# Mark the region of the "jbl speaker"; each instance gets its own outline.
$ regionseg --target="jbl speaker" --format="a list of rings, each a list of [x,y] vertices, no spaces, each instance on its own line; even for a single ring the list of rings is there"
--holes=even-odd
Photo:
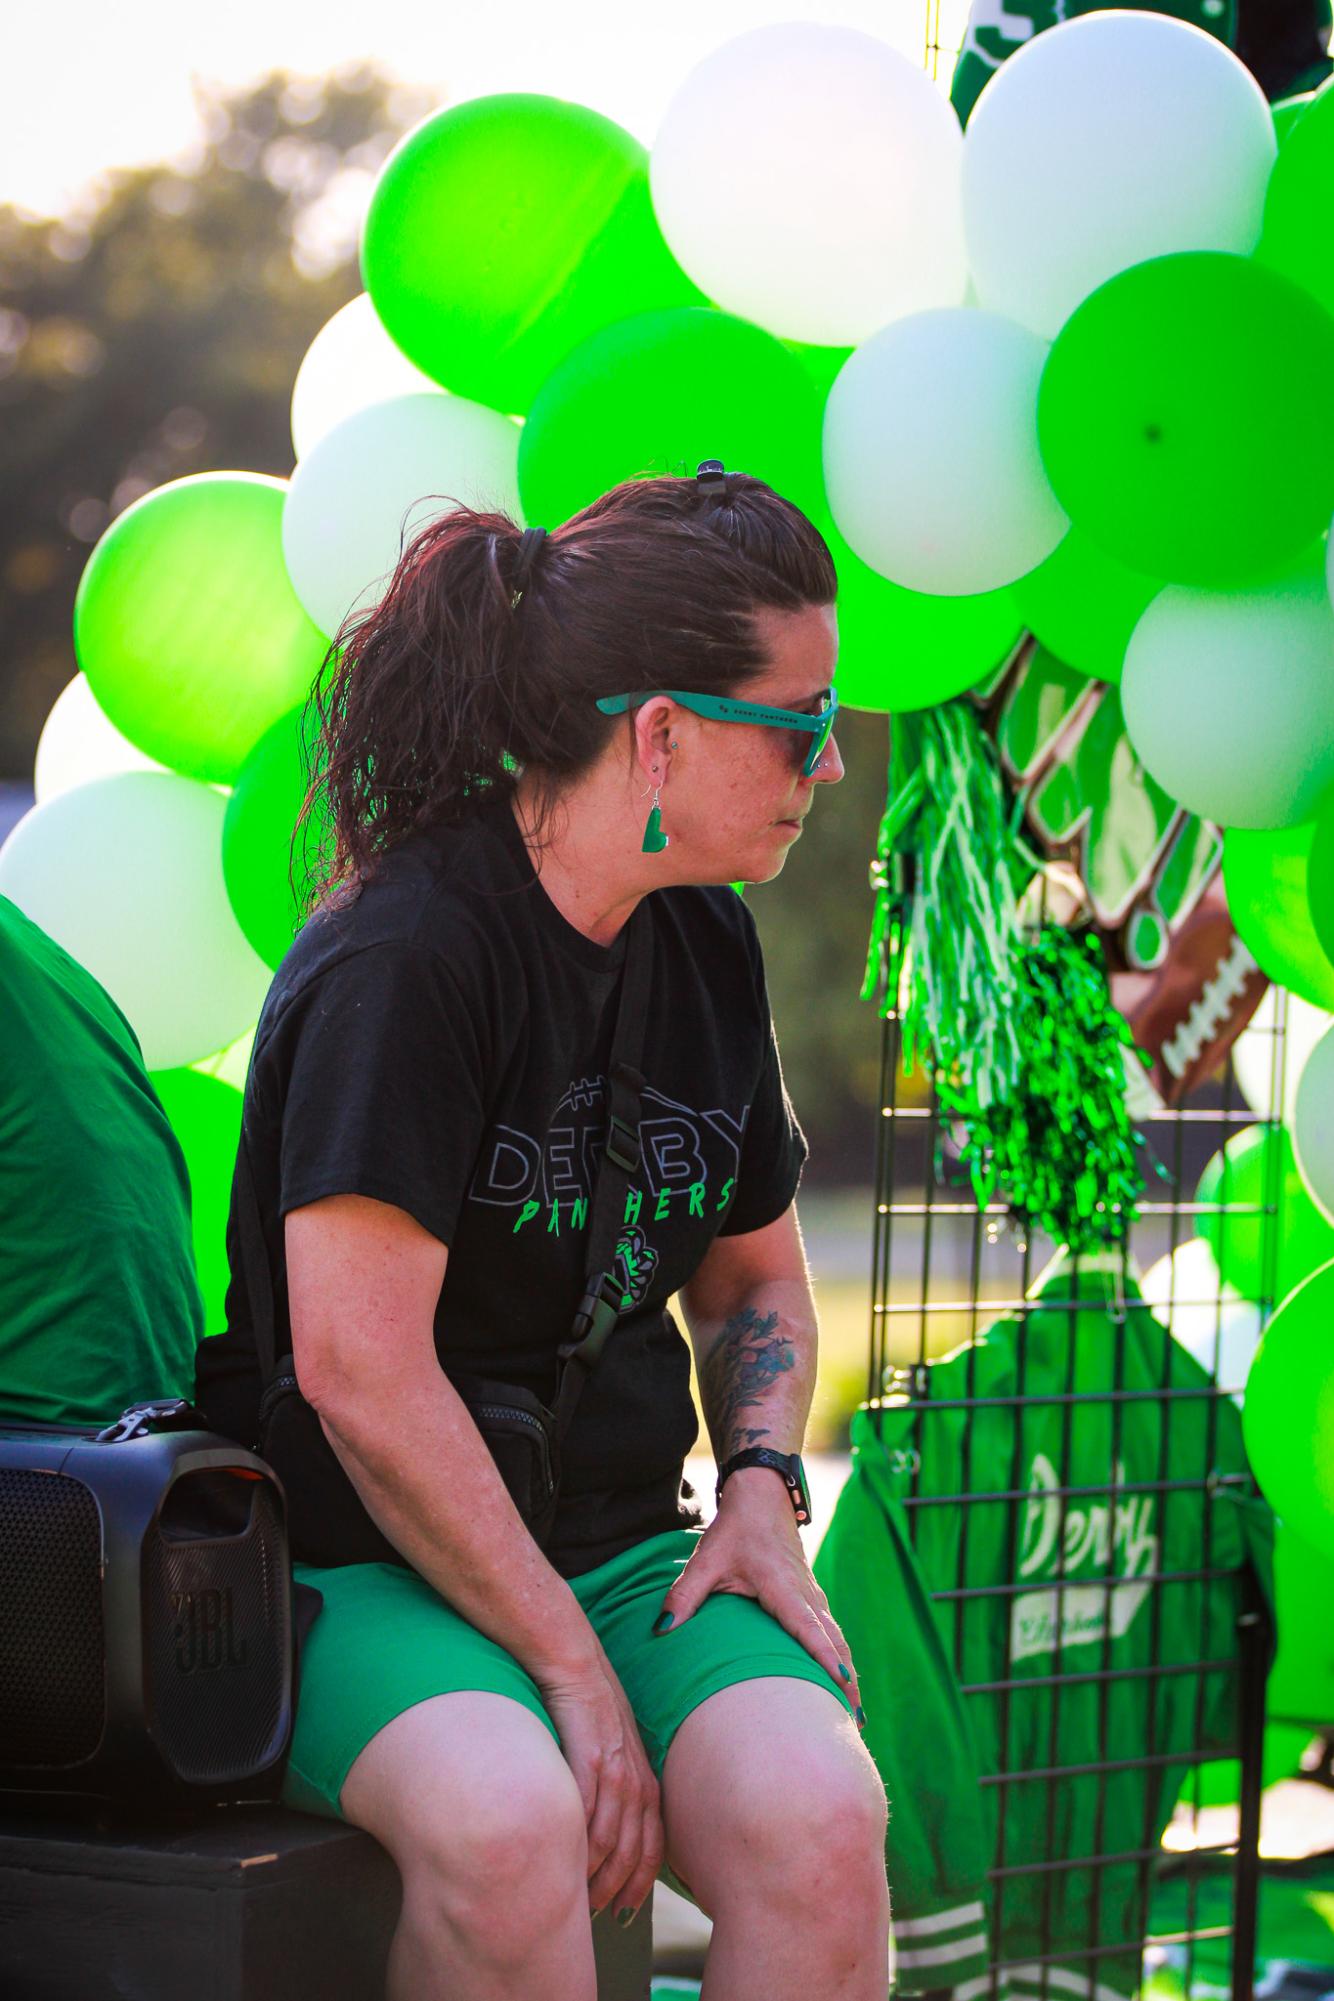
[[[28,1792],[63,1792],[160,1803],[272,1798],[280,1786],[293,1716],[292,1585],[282,1487],[263,1460],[206,1430],[157,1428],[200,1421],[188,1403],[137,1405],[106,1431],[0,1424],[0,1788]]]

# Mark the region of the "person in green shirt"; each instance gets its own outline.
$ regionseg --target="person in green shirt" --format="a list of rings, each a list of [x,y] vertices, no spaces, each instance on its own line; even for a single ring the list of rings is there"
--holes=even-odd
[[[204,1328],[191,1241],[190,1186],[183,1154],[148,1076],[135,1033],[98,981],[9,901],[0,895],[0,1420],[86,1425],[110,1421],[133,1401],[192,1393],[195,1348]]]

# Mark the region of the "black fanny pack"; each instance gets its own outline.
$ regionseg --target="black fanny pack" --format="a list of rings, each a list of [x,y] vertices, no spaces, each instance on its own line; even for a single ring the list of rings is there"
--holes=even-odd
[[[630,1304],[616,1273],[616,1250],[629,1184],[639,1167],[642,1076],[638,1068],[651,975],[652,939],[650,915],[641,902],[628,922],[626,956],[609,1068],[609,1112],[604,1156],[599,1163],[590,1211],[590,1271],[569,1337],[557,1350],[557,1387],[552,1408],[526,1387],[444,1370],[490,1451],[515,1506],[539,1546],[545,1546],[554,1525],[560,1491],[562,1446],[582,1392],[624,1307]],[[271,1272],[243,1128],[237,1163],[238,1220],[263,1388],[256,1449],[277,1473],[287,1495],[289,1542],[297,1560],[331,1568],[357,1562],[405,1560],[377,1527],[325,1435],[317,1413],[301,1394],[293,1355],[277,1355]]]

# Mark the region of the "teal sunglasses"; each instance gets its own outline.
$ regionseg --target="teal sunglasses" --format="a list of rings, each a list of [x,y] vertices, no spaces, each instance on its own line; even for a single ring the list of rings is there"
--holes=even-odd
[[[731,698],[679,690],[649,690],[597,699],[598,709],[608,715],[621,714],[655,696],[666,696],[694,712],[714,720],[784,728],[811,736],[809,746],[802,742],[803,757],[802,775],[810,775],[828,743],[839,708],[837,692],[832,688],[825,691],[824,706],[816,713],[810,714],[741,701]]]

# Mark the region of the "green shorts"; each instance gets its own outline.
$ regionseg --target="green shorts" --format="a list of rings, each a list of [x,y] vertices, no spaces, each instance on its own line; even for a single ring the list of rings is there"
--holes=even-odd
[[[341,1819],[339,1797],[348,1772],[365,1745],[392,1719],[420,1702],[447,1692],[482,1691],[506,1695],[533,1712],[560,1742],[535,1683],[514,1657],[467,1622],[418,1573],[379,1563],[327,1569],[295,1564],[295,1577],[321,1590],[325,1602],[303,1645],[299,1699],[282,1800],[300,1810]],[[678,1725],[703,1701],[724,1687],[758,1677],[781,1676],[822,1685],[851,1712],[851,1703],[827,1672],[754,1599],[715,1593],[679,1628],[654,1637],[651,1624],[703,1531],[685,1529],[650,1538],[571,1582],[571,1588],[604,1648],[633,1708],[647,1755],[658,1776]]]

